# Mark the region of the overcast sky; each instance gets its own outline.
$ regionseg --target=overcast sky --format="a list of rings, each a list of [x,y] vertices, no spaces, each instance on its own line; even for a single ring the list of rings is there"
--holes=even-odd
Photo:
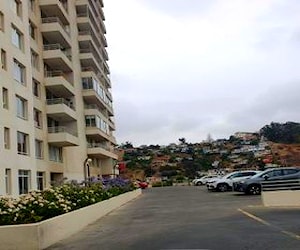
[[[141,145],[178,143],[178,138],[184,137],[189,142],[202,142],[210,134],[213,139],[226,138],[238,131],[256,132],[263,126],[272,122],[299,121],[300,97],[300,1],[295,0],[119,0],[104,0],[105,8],[109,61],[111,72],[116,128],[115,134],[119,144],[128,141],[137,146]]]

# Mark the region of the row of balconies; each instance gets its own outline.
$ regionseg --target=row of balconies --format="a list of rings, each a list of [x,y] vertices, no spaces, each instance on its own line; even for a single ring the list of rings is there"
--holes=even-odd
[[[70,20],[68,9],[67,1],[63,0],[40,0],[39,3],[41,11],[41,30],[43,38],[48,43],[43,45],[43,58],[44,62],[47,67],[45,70],[45,88],[54,96],[59,98],[47,99],[46,108],[47,117],[55,121],[60,121],[58,126],[48,126],[48,143],[60,147],[76,146],[80,144],[77,133],[77,115],[75,107],[71,99],[74,99],[75,93],[73,74],[73,68],[71,52]],[[81,48],[80,55],[83,76],[91,76],[95,73],[97,77],[106,81],[106,86],[110,86],[110,82],[108,76],[104,73],[110,71],[106,62],[108,56],[105,47],[107,45],[105,35],[105,27],[103,23],[104,17],[102,9],[103,5],[103,1],[77,0],[76,2],[78,13],[77,19],[79,34],[79,42],[92,44],[98,50],[93,50],[92,47]],[[86,107],[86,113],[98,115],[100,113],[113,115],[112,107],[105,105],[105,110],[100,110],[97,105],[101,100],[95,91],[84,91],[84,98],[90,99],[95,105]],[[88,144],[88,155],[100,158],[105,157],[111,157],[116,159],[112,146],[107,146],[108,144],[98,143]],[[110,145],[116,145],[116,139],[110,134],[104,133],[101,129],[91,126],[86,128],[86,136],[101,141],[109,142]],[[115,130],[114,124],[111,119],[107,118],[107,122],[111,131]],[[108,95],[111,100],[111,95],[108,91]]]
[[[79,145],[79,141],[78,137],[77,132],[65,126],[59,126],[55,127],[49,127],[48,130],[48,143],[55,146],[60,147],[77,146]],[[87,154],[98,158],[110,157],[116,159],[117,159],[117,155],[114,153],[114,149],[113,145],[116,145],[116,141],[114,137],[111,137],[110,142],[110,143],[87,143]],[[96,133],[96,137],[92,129],[88,130],[89,129],[86,130],[90,132],[86,134],[89,136],[94,136],[95,138],[100,138],[102,140],[104,139]],[[108,144],[112,145],[108,147]]]

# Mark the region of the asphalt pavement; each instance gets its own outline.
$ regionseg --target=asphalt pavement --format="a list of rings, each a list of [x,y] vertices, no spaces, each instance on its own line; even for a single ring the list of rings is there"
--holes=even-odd
[[[178,186],[176,187],[167,187],[151,188],[144,190],[142,195],[101,219],[90,225],[80,232],[47,248],[49,250],[139,250],[179,249],[242,250],[283,250],[300,250],[300,208],[266,208],[262,206],[260,196],[251,196],[230,192],[223,193],[213,192],[208,192],[205,187],[187,186]]]

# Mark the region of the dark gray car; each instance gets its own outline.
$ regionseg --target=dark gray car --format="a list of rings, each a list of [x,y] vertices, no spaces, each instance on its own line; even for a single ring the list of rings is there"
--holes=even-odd
[[[300,177],[300,167],[282,167],[280,168],[276,168],[268,169],[253,176],[247,179],[246,179],[233,183],[233,187],[234,191],[245,192],[243,193],[257,195],[261,193],[261,182],[263,181],[267,181],[286,180],[299,179]]]

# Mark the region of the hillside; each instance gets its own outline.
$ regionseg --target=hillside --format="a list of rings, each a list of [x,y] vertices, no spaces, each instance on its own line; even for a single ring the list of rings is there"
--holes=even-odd
[[[281,165],[296,166],[300,166],[300,144],[291,144],[273,143],[269,143],[272,152],[276,161],[278,161]]]

